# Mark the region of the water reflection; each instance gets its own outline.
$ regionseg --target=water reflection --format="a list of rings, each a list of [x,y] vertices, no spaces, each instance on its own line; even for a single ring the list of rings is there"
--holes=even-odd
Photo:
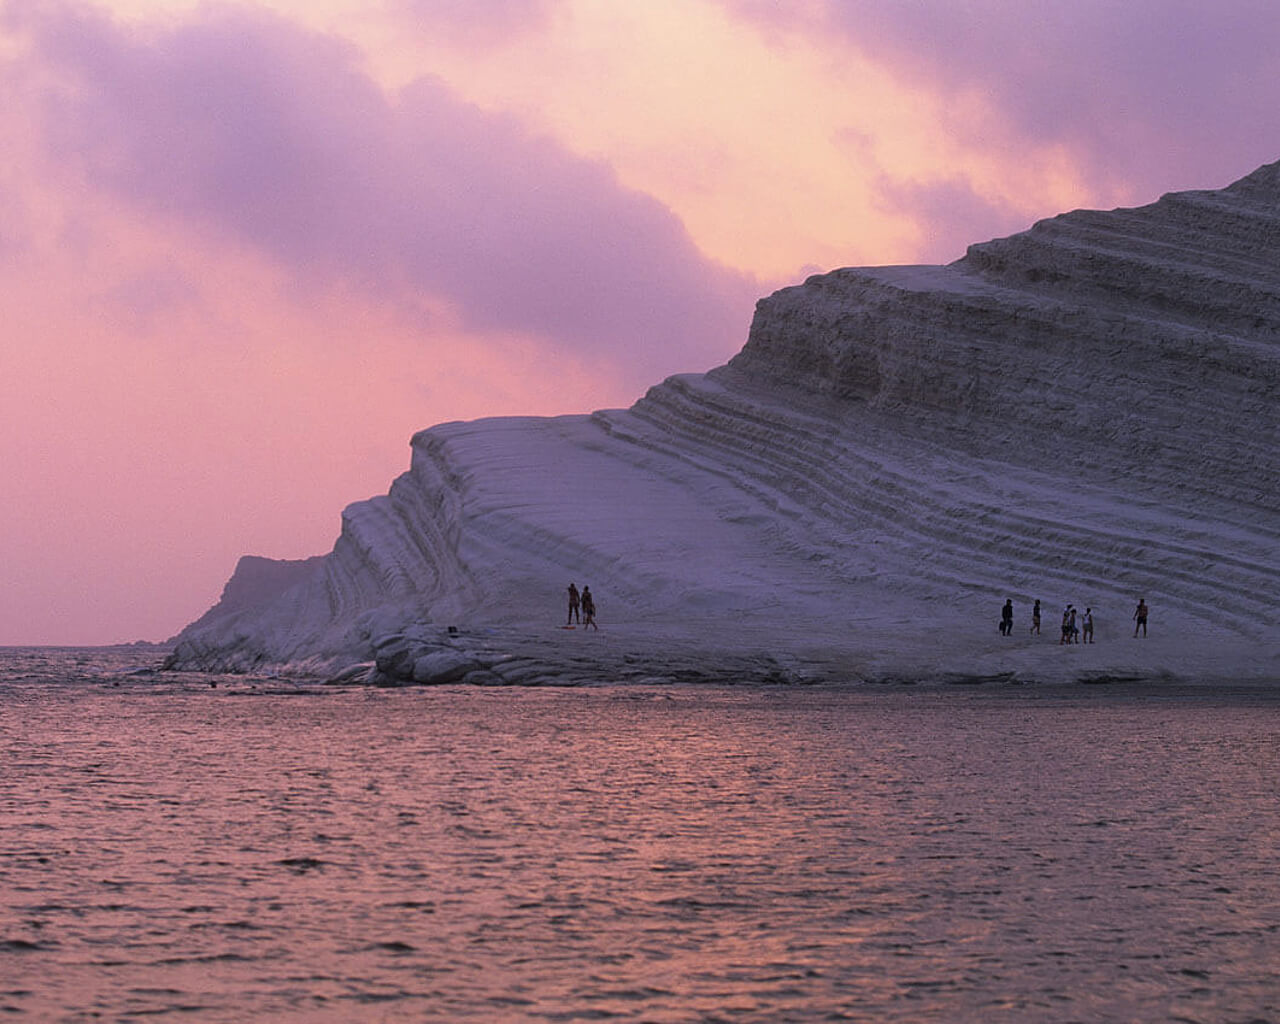
[[[745,690],[365,690],[245,697],[183,678],[84,677],[104,668],[80,655],[78,683],[58,658],[12,664],[3,684],[3,777],[0,781],[0,1008],[66,1021],[178,1013],[195,1020],[693,1020],[960,1019],[1117,1020],[1273,1018],[1280,883],[1275,865],[1276,700],[1075,690],[1048,693]]]

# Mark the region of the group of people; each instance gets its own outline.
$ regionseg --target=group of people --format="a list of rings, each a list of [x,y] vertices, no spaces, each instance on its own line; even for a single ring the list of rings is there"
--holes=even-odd
[[[585,628],[595,628],[598,632],[599,628],[595,621],[595,604],[589,586],[584,585],[580,595],[575,583],[570,583],[568,587],[568,618],[565,627],[569,627],[576,621]]]
[[[1094,643],[1094,626],[1091,608],[1086,608],[1082,614],[1073,605],[1069,604],[1063,610],[1060,644]],[[1140,631],[1145,639],[1147,632],[1148,607],[1141,597],[1132,617],[1135,623],[1134,637],[1138,636]],[[1007,599],[1001,611],[1000,635],[1011,636],[1013,632],[1013,605],[1011,599]],[[1041,602],[1037,599],[1033,606],[1030,630],[1031,634],[1039,635],[1041,623]]]
[[[1093,623],[1091,608],[1086,608],[1082,616],[1073,605],[1069,604],[1064,609],[1062,621],[1060,644],[1083,643],[1094,643],[1094,636]]]

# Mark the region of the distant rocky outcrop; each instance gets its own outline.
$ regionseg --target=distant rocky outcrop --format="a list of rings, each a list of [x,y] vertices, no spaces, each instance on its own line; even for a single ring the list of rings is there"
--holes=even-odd
[[[657,655],[653,643],[631,663],[619,653],[629,638],[679,637],[656,647],[690,656],[684,640],[729,646],[770,677],[892,675],[891,650],[922,631],[993,633],[1000,602],[1043,599],[1046,634],[1066,601],[1093,608],[1103,637],[1123,634],[1136,596],[1146,596],[1165,629],[1253,644],[1275,636],[1280,607],[1280,170],[1277,162],[1222,190],[1174,193],[1140,209],[1065,213],[1012,237],[976,245],[951,266],[838,269],[760,301],[746,346],[725,368],[669,378],[629,409],[558,418],[507,418],[438,426],[413,437],[411,468],[381,497],[348,507],[336,548],[312,568],[283,571],[248,604],[232,595],[178,636],[173,665],[233,669],[275,664],[325,671],[355,661],[368,678],[427,682],[591,678]],[[612,663],[558,658],[546,632],[556,627],[569,581],[590,582],[614,641]],[[800,670],[788,651],[806,645],[827,651]],[[503,675],[538,636],[533,668]],[[938,673],[988,672],[990,667],[947,664],[939,654]],[[730,674],[750,673],[744,662],[722,659]],[[769,656],[752,662],[747,641]]]
[[[216,630],[225,635],[243,617],[261,614],[286,592],[310,579],[325,561],[323,555],[297,560],[283,560],[249,555],[240,558],[217,603],[170,642],[177,643],[189,635],[196,635]]]

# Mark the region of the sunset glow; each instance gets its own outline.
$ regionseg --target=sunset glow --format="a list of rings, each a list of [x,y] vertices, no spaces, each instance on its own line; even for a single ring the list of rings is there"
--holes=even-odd
[[[494,415],[571,413],[629,404],[665,375],[719,366],[743,345],[756,297],[836,266],[953,261],[969,243],[1012,232],[1069,208],[1143,204],[1172,189],[1219,187],[1280,156],[1280,22],[1270,4],[1039,3],[899,4],[874,0],[660,0],[639,5],[612,0],[285,0],[238,4],[135,0],[1,0],[0,298],[5,312],[0,380],[1,643],[100,643],[169,637],[213,603],[241,553],[294,559],[328,551],[345,504],[383,492],[407,464],[410,435],[437,422]]]

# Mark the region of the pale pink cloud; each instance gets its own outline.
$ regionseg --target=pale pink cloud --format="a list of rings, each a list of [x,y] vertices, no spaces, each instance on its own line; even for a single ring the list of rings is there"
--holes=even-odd
[[[783,5],[763,0],[721,0],[728,8],[779,42],[805,40],[802,45],[847,46],[916,84],[955,98],[961,110],[966,96],[978,96],[994,115],[987,120],[953,126],[1016,161],[1020,148],[1061,145],[1101,192],[1118,187],[1136,198],[1170,189],[1221,186],[1280,155],[1280,21],[1272,0],[1227,0],[1209,5],[1195,0],[1067,0],[1033,3],[1018,0],[974,0],[968,3],[884,3],[877,0],[816,0]]]
[[[495,46],[510,42],[513,38],[536,32],[546,27],[557,8],[563,6],[563,0],[440,0],[392,0],[391,9],[415,23],[418,30],[443,36],[452,44],[470,48]]]

